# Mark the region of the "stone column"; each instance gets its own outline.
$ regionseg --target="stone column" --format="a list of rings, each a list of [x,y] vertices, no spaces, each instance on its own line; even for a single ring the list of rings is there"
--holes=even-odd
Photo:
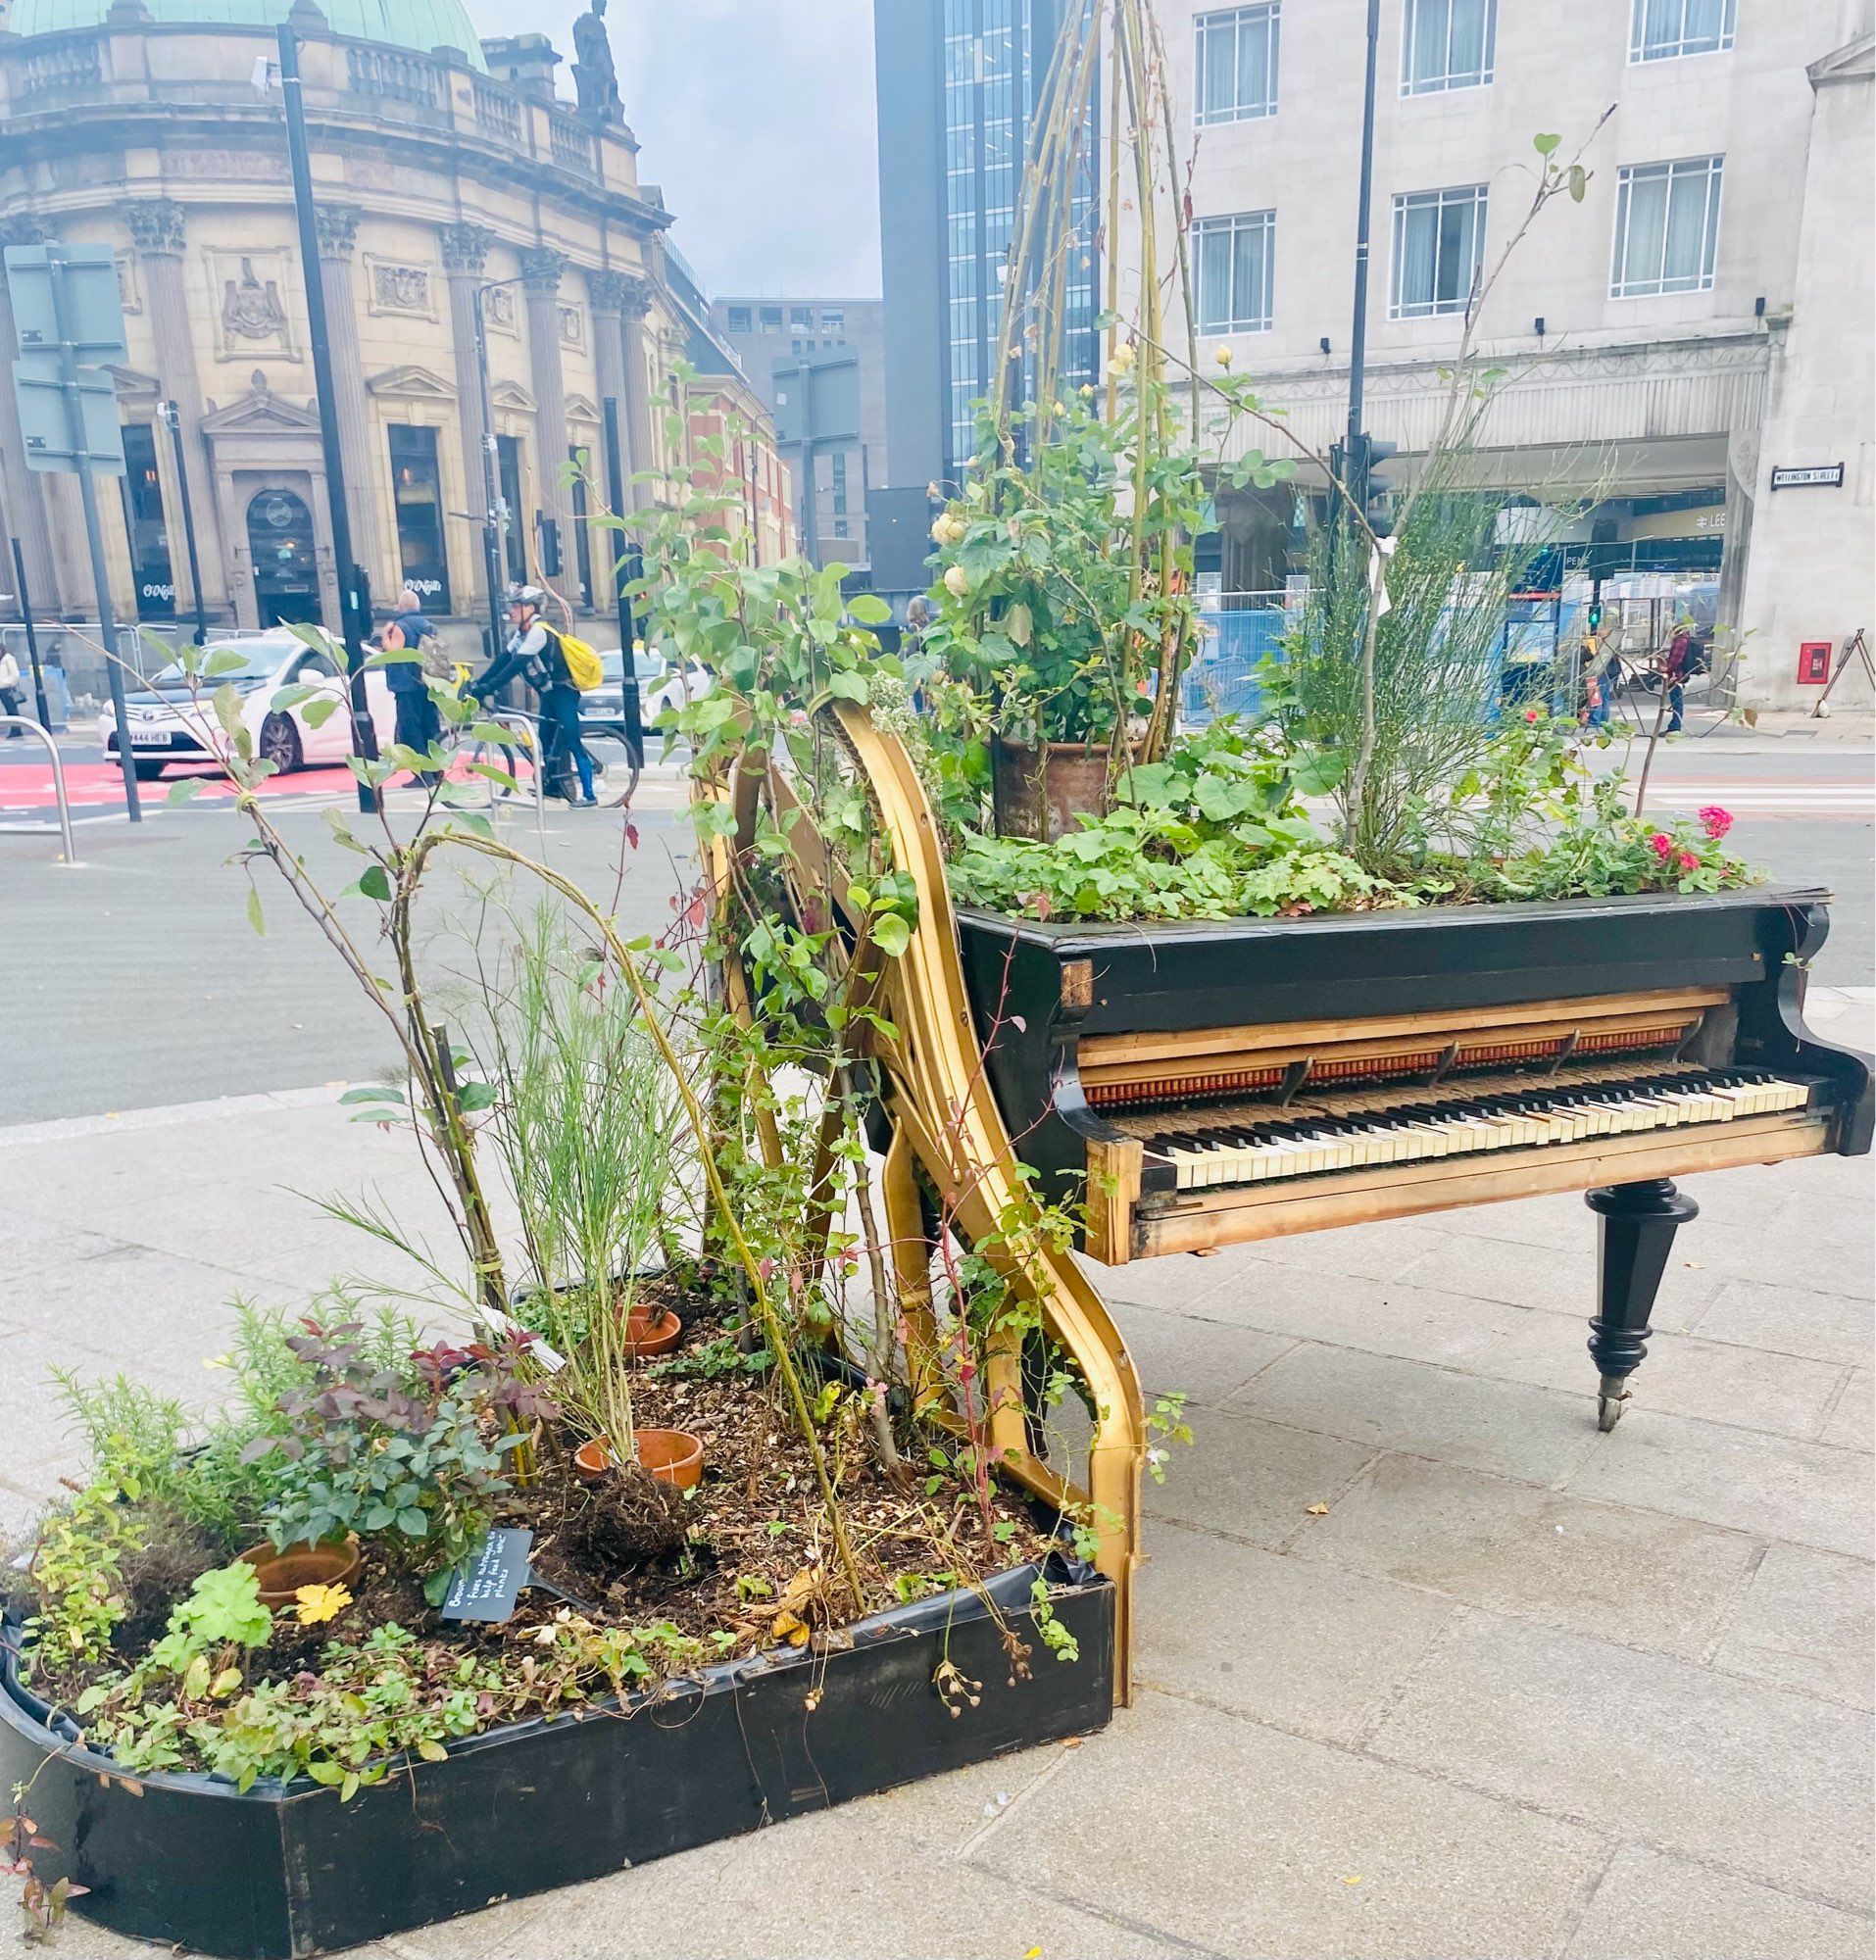
[[[491,228],[467,221],[448,224],[441,229],[442,260],[447,279],[453,358],[458,405],[459,432],[469,512],[480,521],[486,514],[483,450],[489,430],[484,416],[482,382],[477,358],[476,314],[478,289],[483,279],[487,254],[496,240]]]
[[[626,275],[621,302],[621,355],[624,371],[625,401],[626,498],[631,509],[640,509],[655,501],[649,484],[631,485],[631,473],[652,468],[655,465],[650,385],[646,357],[645,321],[656,294],[652,280],[641,275]]]
[[[20,540],[36,615],[54,617],[62,611],[62,596],[45,505],[39,488],[44,480],[25,466],[23,435],[10,369],[11,361],[17,350],[17,329],[5,279],[0,277],[0,352],[5,354],[8,371],[0,375],[0,497],[7,525]],[[43,244],[50,233],[41,219],[22,212],[0,222],[0,245]],[[11,590],[15,582],[10,548],[0,541],[0,590]]]
[[[159,198],[130,202],[123,212],[140,261],[161,387],[177,406],[183,465],[195,527],[204,606],[213,616],[230,617],[228,568],[209,452],[201,432],[203,406],[183,275],[184,211],[174,200]],[[188,559],[181,510],[165,511],[173,566],[179,593],[187,578]],[[157,440],[166,446],[170,437],[159,421]],[[185,616],[186,609],[178,602],[177,617]]]
[[[536,404],[535,484],[541,510],[561,523],[564,563],[571,562],[572,542],[568,530],[569,502],[560,484],[568,447],[562,360],[558,296],[568,258],[554,247],[534,247],[520,253],[525,307],[530,373]]]
[[[357,301],[351,270],[360,212],[356,206],[322,203],[315,208],[321,282],[325,300],[336,410],[354,554],[370,577],[374,605],[390,604],[402,579],[402,564],[393,564],[381,554],[376,460],[372,452],[358,325]]]
[[[593,324],[596,376],[601,398],[601,445],[592,466],[595,502],[610,499],[610,477],[605,447],[604,402],[609,397],[617,404],[617,460],[623,509],[613,514],[621,516],[635,507],[630,479],[634,465],[626,434],[628,412],[625,384],[621,314],[629,294],[629,277],[613,270],[591,270],[585,274]],[[637,534],[607,529],[597,532],[594,543],[594,564],[606,575],[596,581],[595,600],[602,612],[616,590],[611,578],[617,562]]]

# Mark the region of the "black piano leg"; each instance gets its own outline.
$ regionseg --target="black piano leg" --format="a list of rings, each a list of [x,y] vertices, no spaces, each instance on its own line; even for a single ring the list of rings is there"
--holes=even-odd
[[[1697,1201],[1678,1191],[1670,1179],[1655,1179],[1589,1190],[1585,1200],[1599,1216],[1599,1313],[1590,1323],[1589,1350],[1600,1369],[1599,1429],[1613,1430],[1628,1396],[1627,1379],[1644,1357],[1652,1330],[1648,1321],[1678,1226],[1699,1214]]]

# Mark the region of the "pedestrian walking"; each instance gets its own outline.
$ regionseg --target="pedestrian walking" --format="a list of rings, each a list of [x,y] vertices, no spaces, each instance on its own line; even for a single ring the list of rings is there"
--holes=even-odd
[[[8,647],[0,646],[0,712],[12,717],[21,714],[22,703],[20,691],[21,671],[17,659]],[[15,726],[7,730],[7,740],[24,740],[24,731]]]
[[[1683,618],[1678,624],[1659,666],[1660,682],[1666,698],[1668,717],[1663,733],[1670,734],[1682,733],[1685,699],[1685,683],[1690,674],[1695,636],[1691,620]]]
[[[474,692],[486,702],[511,680],[519,678],[538,695],[542,735],[540,763],[544,793],[572,802],[565,779],[569,764],[577,771],[580,793],[577,802],[586,807],[595,807],[593,764],[581,739],[579,719],[580,692],[570,672],[559,634],[540,616],[546,594],[536,586],[511,587],[509,609],[511,634],[504,652],[476,681]]]
[[[380,645],[387,651],[409,650],[420,658],[388,662],[385,672],[395,710],[395,741],[426,756],[441,737],[440,716],[428,691],[427,656],[433,660],[436,636],[415,590],[407,587],[399,596],[397,610],[380,631]],[[440,779],[435,772],[419,772],[419,781],[430,787]]]

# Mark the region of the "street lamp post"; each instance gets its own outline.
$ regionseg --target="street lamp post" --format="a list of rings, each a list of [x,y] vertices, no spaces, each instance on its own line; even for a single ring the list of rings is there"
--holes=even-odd
[[[309,315],[309,330],[333,553],[339,585],[341,631],[348,672],[353,755],[375,761],[378,752],[366,690],[366,621],[361,621],[363,573],[354,562],[315,207],[296,34],[289,21],[277,28],[279,77],[282,89],[303,276]],[[381,807],[377,790],[361,778],[357,797],[361,812],[373,813]]]
[[[183,449],[178,406],[173,398],[158,402],[157,412],[171,432],[186,546],[193,607],[196,618],[194,645],[206,645],[208,630],[199,567],[197,542],[188,473]]]
[[[1367,505],[1368,454],[1363,427],[1365,347],[1370,249],[1370,228],[1380,0],[1367,0],[1364,101],[1359,169],[1359,181],[1351,351],[1350,394],[1344,464],[1346,489],[1357,512],[1365,516]]]
[[[504,600],[506,582],[504,508],[500,486],[488,358],[485,298],[489,292],[522,283],[519,278],[480,282],[474,289],[473,321],[478,393],[482,425],[481,462],[484,495],[483,543],[491,627],[490,659],[498,658],[503,647]]]

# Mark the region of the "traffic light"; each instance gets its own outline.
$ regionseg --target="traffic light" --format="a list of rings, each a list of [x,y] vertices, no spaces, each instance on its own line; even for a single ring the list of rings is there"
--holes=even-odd
[[[537,554],[539,568],[543,578],[551,580],[560,576],[562,571],[560,529],[558,520],[543,514],[537,514],[538,550]]]
[[[1592,634],[1599,632],[1602,626],[1604,611],[1601,599],[1598,597],[1592,601],[1588,609],[1587,617],[1588,631]]]
[[[1386,532],[1392,521],[1392,477],[1377,473],[1378,466],[1399,455],[1399,444],[1377,439],[1364,433],[1361,474],[1363,481],[1364,508],[1369,523],[1378,532]]]

